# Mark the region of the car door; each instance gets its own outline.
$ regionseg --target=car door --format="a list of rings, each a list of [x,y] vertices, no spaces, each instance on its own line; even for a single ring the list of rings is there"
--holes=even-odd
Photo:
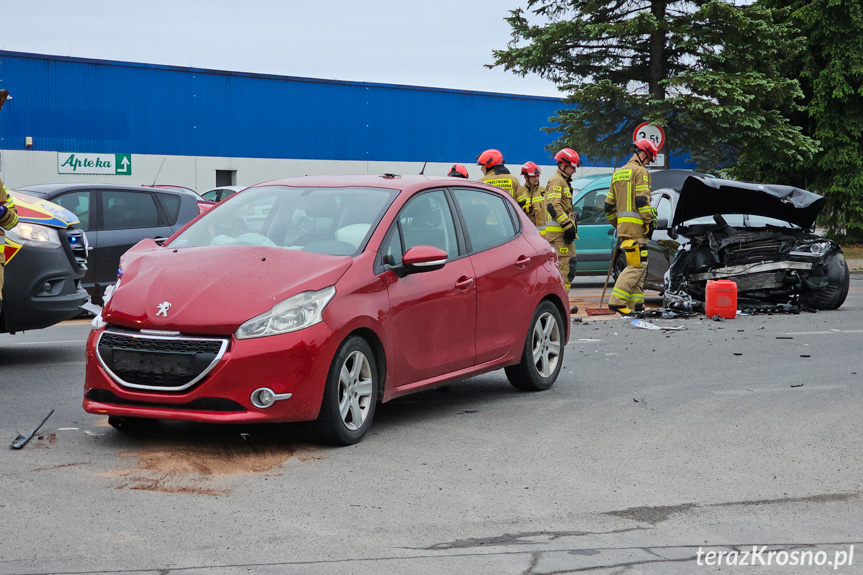
[[[75,190],[55,196],[49,200],[76,214],[80,222],[73,226],[84,231],[87,236],[89,246],[91,250],[95,247],[94,242],[96,238],[91,224],[95,220],[93,207],[94,203],[93,197],[95,192],[91,190]],[[95,283],[94,269],[92,262],[91,254],[87,254],[88,268],[82,281],[82,286],[89,291]]]
[[[390,229],[380,251],[380,261],[388,284],[389,308],[385,327],[392,351],[388,359],[389,369],[397,386],[418,382],[472,366],[475,358],[474,344],[477,308],[475,275],[470,260],[461,248],[450,204],[444,191],[439,189],[418,194],[405,204]],[[427,245],[439,248],[448,254],[448,261],[441,269],[409,274],[402,265],[403,253],[416,245]]]
[[[608,187],[590,184],[588,188],[579,193],[572,204],[578,220],[578,238],[575,242],[577,265],[577,271],[578,275],[606,274],[608,269],[614,245],[614,238],[615,230],[609,223],[604,211],[605,199],[607,195]]]
[[[525,334],[520,331],[533,311],[526,304],[531,301],[536,280],[536,269],[540,264],[536,249],[521,234],[521,222],[510,203],[501,194],[466,188],[453,188],[452,193],[465,229],[470,258],[476,277],[477,306],[476,317],[476,363],[481,364],[504,356],[514,345],[523,346]]]
[[[120,257],[130,248],[144,238],[169,237],[173,232],[153,194],[146,191],[135,191],[108,189],[98,190],[98,202],[100,221],[91,241],[93,247],[89,259],[93,268],[97,291],[100,295],[105,286],[115,283]]]
[[[663,291],[663,278],[680,244],[668,235],[668,226],[672,220],[672,199],[668,193],[653,193],[652,204],[657,209],[657,228],[654,232],[652,238],[648,243],[648,249],[649,253],[647,285],[652,289]]]

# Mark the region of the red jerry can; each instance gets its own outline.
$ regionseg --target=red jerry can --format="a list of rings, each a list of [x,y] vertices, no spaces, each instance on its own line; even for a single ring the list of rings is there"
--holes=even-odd
[[[737,305],[737,287],[736,282],[729,280],[708,280],[706,290],[705,313],[709,317],[719,316],[726,319],[732,319],[736,317]]]

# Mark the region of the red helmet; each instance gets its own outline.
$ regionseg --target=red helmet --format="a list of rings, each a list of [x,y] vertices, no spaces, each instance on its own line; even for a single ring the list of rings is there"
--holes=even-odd
[[[554,157],[556,162],[563,162],[571,166],[576,167],[579,165],[579,157],[578,153],[574,150],[570,148],[564,148],[559,151]]]
[[[639,150],[643,151],[648,154],[648,155],[651,160],[655,160],[659,150],[658,146],[651,140],[646,138],[644,139],[640,139],[634,143],[635,148]]]
[[[501,151],[494,149],[488,149],[481,153],[477,158],[477,164],[490,168],[496,165],[505,163]]]
[[[527,161],[523,166],[521,170],[521,174],[527,176],[536,176],[540,175],[541,171],[540,167],[535,163],[531,161]]]
[[[451,177],[457,177],[468,178],[468,172],[465,166],[461,164],[454,164],[451,168],[450,172],[447,175]]]

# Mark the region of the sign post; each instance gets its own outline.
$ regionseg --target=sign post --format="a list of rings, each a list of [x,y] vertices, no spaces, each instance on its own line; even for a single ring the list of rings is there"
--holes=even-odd
[[[633,134],[633,144],[640,139],[649,139],[657,145],[657,148],[661,150],[665,142],[665,133],[661,126],[650,124],[645,122],[639,125],[635,130]],[[657,167],[667,168],[665,154],[663,153],[657,155],[655,163]]]

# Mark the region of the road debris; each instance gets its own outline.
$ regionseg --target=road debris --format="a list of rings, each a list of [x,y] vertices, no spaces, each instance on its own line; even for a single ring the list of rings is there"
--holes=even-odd
[[[52,409],[39,424],[29,434],[25,436],[20,434],[15,438],[10,446],[13,449],[19,449],[23,448],[26,444],[38,431],[50,417],[54,413],[54,409]]]
[[[630,322],[633,326],[638,328],[652,330],[671,330],[675,331],[686,330],[686,326],[659,326],[639,319],[635,319]]]

